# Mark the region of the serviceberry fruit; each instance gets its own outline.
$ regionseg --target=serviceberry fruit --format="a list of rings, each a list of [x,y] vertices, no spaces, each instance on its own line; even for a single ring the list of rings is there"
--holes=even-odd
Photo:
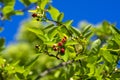
[[[38,14],[34,13],[33,12],[32,17],[37,17],[37,15]]]
[[[63,48],[61,48],[60,51],[60,53],[65,53],[65,49]]]
[[[62,46],[64,44],[62,42],[58,42],[58,46]]]
[[[64,37],[62,40],[62,43],[65,43],[66,41],[66,39]]]

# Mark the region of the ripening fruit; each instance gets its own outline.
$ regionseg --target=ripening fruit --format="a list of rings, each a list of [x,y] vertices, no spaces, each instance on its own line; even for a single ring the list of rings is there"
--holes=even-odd
[[[56,51],[59,49],[56,47],[54,47],[53,50]]]
[[[61,48],[60,51],[60,53],[65,53],[65,49],[63,48]]]
[[[65,37],[64,35],[64,39],[67,39],[66,35]]]
[[[62,42],[58,42],[58,46],[62,46],[64,44]]]
[[[66,39],[64,37],[61,42],[64,43],[66,42]]]
[[[38,14],[34,13],[33,12],[32,17],[37,17],[37,15]]]

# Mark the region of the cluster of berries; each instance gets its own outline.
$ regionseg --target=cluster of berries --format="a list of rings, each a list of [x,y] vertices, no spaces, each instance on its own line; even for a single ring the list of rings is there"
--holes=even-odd
[[[65,50],[64,45],[67,40],[67,37],[65,35],[64,37],[61,41],[56,44],[53,45],[53,49],[54,51],[58,51],[62,54],[66,53],[65,52]]]

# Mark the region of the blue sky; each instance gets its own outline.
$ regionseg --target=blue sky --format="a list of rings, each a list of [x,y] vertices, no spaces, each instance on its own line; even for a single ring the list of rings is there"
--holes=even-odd
[[[53,0],[53,3],[52,3],[54,7],[58,8],[62,13],[63,11],[65,15],[64,20],[72,20],[70,19],[74,20],[73,25],[73,26],[77,26],[79,22],[84,20],[88,21],[88,22],[93,24],[97,24],[103,21],[104,20],[106,20],[112,23],[116,23],[118,28],[120,29],[120,0]],[[10,44],[8,43],[16,41],[15,40],[15,35],[17,32],[21,21],[28,18],[29,14],[28,12],[24,12],[26,13],[22,16],[12,16],[12,21],[5,21],[4,24],[4,30],[1,34],[0,32],[0,37],[5,37],[6,41],[6,44]],[[15,7],[15,9],[22,9],[25,7],[17,0]],[[1,25],[1,21],[0,23]]]

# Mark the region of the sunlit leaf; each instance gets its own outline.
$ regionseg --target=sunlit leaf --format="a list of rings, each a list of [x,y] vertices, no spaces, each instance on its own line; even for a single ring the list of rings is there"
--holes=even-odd
[[[73,20],[69,20],[63,23],[68,29],[70,27],[73,22]]]
[[[93,54],[97,54],[100,48],[101,42],[101,41],[102,40],[98,39],[94,41],[91,46],[90,53]]]
[[[78,42],[76,41],[69,40],[71,41],[67,41],[65,45],[65,46],[74,45],[78,44]]]
[[[53,20],[57,21],[58,17],[60,14],[59,10],[53,7],[54,6],[49,6],[48,12],[49,12]]]
[[[28,31],[30,31],[36,34],[43,34],[42,30],[38,28],[33,27],[29,27],[28,29],[27,27]]]
[[[57,33],[57,28],[59,27],[54,27],[48,31],[48,36],[51,40]]]
[[[45,7],[49,1],[50,0],[40,0],[42,1],[38,2],[38,4],[43,11],[45,8]]]
[[[104,50],[103,49],[102,53],[101,53],[105,60],[106,60],[110,63],[113,63],[114,58],[113,58],[112,54],[109,53],[111,52]]]
[[[49,25],[44,28],[44,30],[51,29],[54,25],[55,24],[51,24]]]
[[[87,25],[89,26],[85,26],[83,31],[82,32],[83,36],[91,27],[91,25]]]
[[[57,19],[58,22],[61,22],[62,21],[64,17],[64,13],[60,13]]]
[[[28,0],[20,0],[20,2],[21,2],[26,6],[28,6],[32,3]]]

